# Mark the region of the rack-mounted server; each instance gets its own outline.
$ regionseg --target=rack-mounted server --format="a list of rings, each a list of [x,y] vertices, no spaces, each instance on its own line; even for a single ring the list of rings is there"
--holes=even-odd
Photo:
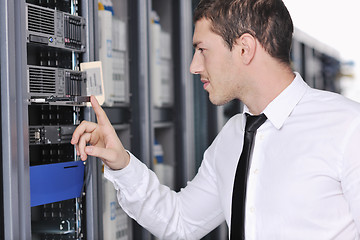
[[[28,92],[31,97],[42,96],[53,96],[51,95],[60,96],[82,96],[86,95],[86,73],[84,72],[58,68],[44,67],[32,66],[28,66]]]
[[[73,70],[57,68],[48,67],[28,66],[27,71],[27,81],[28,91],[30,102],[35,103],[67,102],[74,102],[80,103],[89,101],[86,90],[86,72],[77,71]]]
[[[27,39],[27,43],[41,44],[42,45],[70,50],[82,52],[86,51],[86,26],[84,17],[77,16],[64,12],[31,4],[26,4],[26,21]]]
[[[72,135],[76,127],[76,126],[71,125],[69,126],[30,126],[29,131],[29,141],[30,145],[35,144],[53,144],[70,143]]]

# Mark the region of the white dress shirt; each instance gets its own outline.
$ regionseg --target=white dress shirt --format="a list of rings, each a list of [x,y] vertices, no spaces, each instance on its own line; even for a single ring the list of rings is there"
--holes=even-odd
[[[294,81],[275,99],[267,106],[264,112],[268,119],[257,131],[249,174],[246,203],[245,232],[247,240],[327,240],[331,239],[348,240],[359,239],[360,225],[360,105],[337,94],[313,89],[308,86],[297,73]],[[163,239],[199,239],[225,220],[230,227],[233,184],[236,168],[241,152],[245,122],[245,114],[239,114],[230,119],[204,154],[203,162],[196,177],[183,189],[177,193],[164,186],[160,185],[154,173],[132,155],[129,165],[124,169],[119,171],[105,170],[105,177],[112,181],[118,192],[118,199],[121,206],[129,215],[154,234]]]

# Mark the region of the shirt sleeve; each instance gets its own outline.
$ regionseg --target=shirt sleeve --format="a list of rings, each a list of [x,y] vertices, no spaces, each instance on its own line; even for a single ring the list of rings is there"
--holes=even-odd
[[[215,182],[215,176],[208,161],[203,161],[198,173],[192,181],[183,189],[179,192],[172,191],[166,186],[160,184],[156,175],[134,156],[130,152],[130,164],[125,168],[118,171],[113,171],[105,166],[105,177],[113,183],[117,193],[119,204],[128,215],[153,234],[162,239],[199,239],[205,235],[225,220],[221,210],[219,197]]]
[[[358,118],[352,126],[351,126],[346,143],[344,149],[344,155],[342,171],[341,178],[341,183],[343,190],[344,195],[346,199],[349,204],[350,210],[353,216],[358,231],[360,234],[360,119]]]

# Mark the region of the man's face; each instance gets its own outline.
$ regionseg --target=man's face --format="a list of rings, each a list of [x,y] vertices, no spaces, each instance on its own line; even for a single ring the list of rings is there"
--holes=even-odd
[[[222,105],[238,97],[239,93],[239,77],[240,79],[239,57],[234,50],[230,51],[222,37],[211,31],[211,22],[204,18],[196,22],[193,38],[193,43],[195,51],[190,68],[190,72],[194,74],[200,74],[201,80],[204,84],[204,88],[209,94],[209,98],[212,103],[216,105]]]

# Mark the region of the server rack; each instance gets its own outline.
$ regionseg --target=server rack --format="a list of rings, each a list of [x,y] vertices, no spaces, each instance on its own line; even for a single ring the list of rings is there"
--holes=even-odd
[[[291,59],[294,71],[299,72],[307,83],[312,87],[319,89],[340,93],[340,88],[337,80],[340,72],[340,55],[338,51],[330,47],[323,44],[295,27],[291,53]]]
[[[129,19],[130,51],[131,107],[133,115],[131,129],[132,137],[131,142],[133,153],[148,166],[154,169],[154,164],[153,160],[156,154],[154,150],[155,140],[162,145],[164,161],[177,170],[171,181],[174,189],[178,189],[186,184],[193,176],[195,171],[194,164],[193,106],[192,78],[188,69],[191,61],[192,35],[191,1],[129,1]],[[160,25],[163,21],[169,25],[162,25],[162,29],[168,32],[170,39],[172,59],[170,70],[174,77],[173,82],[173,88],[168,88],[170,93],[174,98],[172,104],[166,104],[162,105],[156,104],[154,99],[156,92],[153,88],[155,87],[151,60],[153,59],[151,48],[154,34],[151,30],[152,11],[156,11],[160,19]],[[151,239],[152,235],[134,223],[134,239]]]
[[[28,159],[30,167],[29,173],[30,177],[31,239],[87,239],[85,215],[85,186],[89,177],[89,167],[79,160],[72,145],[70,143],[72,133],[77,125],[84,119],[84,102],[87,98],[87,78],[86,73],[80,71],[80,64],[83,60],[83,53],[87,51],[86,35],[87,31],[86,21],[82,14],[82,5],[79,1],[47,2],[28,0],[25,4],[25,10],[27,77],[26,86],[27,94],[24,98],[29,102],[27,107],[28,115],[28,139],[27,146],[29,153]]]
[[[68,200],[47,198],[48,203],[40,202],[38,206],[32,200],[34,187],[30,187],[30,180],[36,167],[43,167],[48,164],[67,164],[76,162],[75,152],[69,142],[71,133],[77,124],[83,119],[95,121],[95,117],[91,109],[83,105],[85,94],[81,91],[86,83],[86,78],[78,67],[80,62],[100,60],[99,45],[98,1],[67,0],[69,1],[3,0],[0,3],[1,12],[0,23],[2,45],[0,46],[1,62],[1,131],[3,205],[3,239],[65,239],[107,239],[104,235],[105,228],[102,219],[104,215],[107,189],[103,184],[101,161],[90,158],[84,167],[84,178],[85,186],[81,196]],[[129,85],[123,101],[103,106],[125,146],[150,167],[153,167],[153,151],[155,136],[164,147],[164,158],[175,169],[172,177],[173,189],[178,189],[194,176],[193,101],[191,76],[188,70],[191,60],[191,40],[192,26],[190,1],[157,1],[143,0],[131,1],[114,1],[115,14],[127,24],[128,48],[127,57]],[[172,90],[168,90],[168,95],[173,96],[172,104],[154,109],[150,64],[150,14],[153,9],[159,11],[162,19],[171,23],[166,28],[170,33],[172,58],[168,65],[174,78]],[[76,27],[66,28],[75,31],[80,30],[79,38],[62,40],[63,36],[53,36],[47,32],[41,32],[48,27],[48,21],[37,21],[48,14],[57,16],[54,21],[55,28],[63,27],[58,18],[65,19]],[[126,223],[129,228],[125,233],[120,231],[121,239],[151,239],[151,235],[136,224],[131,232],[131,223]],[[66,169],[76,170],[81,165],[65,165]],[[54,170],[57,174],[63,170]],[[36,28],[44,23],[44,27]]]
[[[125,148],[132,151],[131,139],[132,135],[131,126],[131,122],[134,117],[130,101],[130,74],[129,67],[130,63],[129,58],[130,51],[129,46],[129,8],[127,0],[120,0],[118,1],[99,1],[97,11],[97,17],[93,19],[97,26],[95,34],[96,38],[96,59],[101,60],[106,72],[104,76],[105,101],[103,107],[108,117]],[[99,239],[132,239],[132,221],[121,208],[117,201],[116,192],[112,183],[105,179],[102,173],[99,177],[100,185],[98,189],[100,203],[99,207],[101,214],[98,224],[101,228]],[[98,168],[103,168],[102,164]]]
[[[69,142],[74,128],[84,116],[82,98],[86,95],[82,90],[87,77],[77,68],[83,57],[83,53],[87,52],[85,18],[81,16],[81,3],[77,1],[50,2],[28,1],[1,1],[2,9],[1,27],[4,31],[1,39],[4,43],[1,50],[2,129],[8,129],[2,135],[2,148],[7,150],[2,152],[2,167],[7,170],[2,179],[4,205],[4,218],[9,220],[4,222],[4,239],[59,239],[63,238],[74,239],[82,239],[86,236],[83,198],[81,194],[84,172],[82,163],[77,162],[74,149]],[[41,174],[53,171],[53,167],[59,167],[55,171],[60,181],[49,175]],[[68,185],[78,183],[77,193],[74,193]],[[71,176],[81,176],[77,179],[72,179]]]

